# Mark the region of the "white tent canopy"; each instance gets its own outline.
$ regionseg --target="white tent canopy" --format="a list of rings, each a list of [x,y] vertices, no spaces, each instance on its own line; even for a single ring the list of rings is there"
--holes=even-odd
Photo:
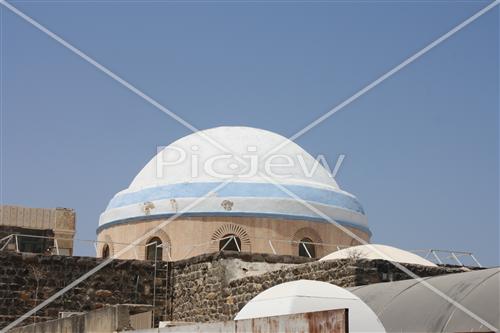
[[[386,332],[383,326],[374,312],[359,298],[347,290],[325,282],[306,280],[300,280],[281,284],[268,289],[256,296],[242,308],[235,318],[237,320],[311,312],[322,311],[336,309],[349,309],[349,332]]]
[[[354,246],[334,252],[320,259],[320,261],[325,260],[330,260],[354,258],[367,259],[371,260],[380,259],[401,263],[416,264],[426,266],[435,266],[437,265],[413,253],[390,246],[378,244],[368,244],[364,245]]]

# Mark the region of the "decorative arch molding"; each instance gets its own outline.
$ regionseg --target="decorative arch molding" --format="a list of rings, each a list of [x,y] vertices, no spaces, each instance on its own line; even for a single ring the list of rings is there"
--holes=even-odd
[[[309,227],[305,227],[297,230],[292,237],[291,250],[293,255],[298,255],[298,246],[300,245],[300,241],[304,239],[310,239],[314,243],[323,243],[322,239],[317,231]],[[323,253],[323,245],[315,245],[316,256]]]
[[[304,238],[308,238],[312,239],[315,243],[322,243],[322,239],[317,231],[309,227],[305,227],[296,231],[292,237],[293,242],[297,242]]]
[[[241,251],[246,252],[251,250],[251,243],[250,238],[248,234],[244,228],[240,225],[229,223],[230,224],[225,224],[216,229],[216,231],[212,234],[211,238],[210,249],[213,251],[218,251],[219,240],[225,236],[231,234],[236,236],[240,239],[241,243]]]
[[[162,250],[164,260],[171,260],[172,247],[172,243],[170,238],[167,233],[163,230],[162,229],[158,229],[152,234],[147,238],[142,241],[141,246],[141,250],[137,249],[137,253],[143,253],[144,248],[149,242],[151,239],[156,237],[160,239],[163,245]],[[150,228],[144,233],[146,234],[147,233],[156,228]]]

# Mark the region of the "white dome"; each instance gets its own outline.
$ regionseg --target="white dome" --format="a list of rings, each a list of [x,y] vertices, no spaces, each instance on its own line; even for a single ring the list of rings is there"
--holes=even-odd
[[[372,260],[381,259],[401,263],[416,264],[426,266],[435,266],[437,265],[413,253],[390,246],[378,244],[369,244],[367,245],[362,245],[351,247],[334,252],[320,259],[320,261],[325,260],[347,259],[353,257]]]
[[[221,158],[213,164],[215,172],[221,175],[232,175],[236,176],[250,174],[241,161],[231,157],[222,157],[226,154],[232,155],[233,153],[250,164],[250,155],[258,159],[258,169],[248,177],[237,177],[236,182],[269,182],[258,174],[262,173],[280,183],[305,185],[323,188],[339,189],[337,184],[326,169],[319,165],[311,177],[306,172],[311,171],[316,162],[314,158],[297,144],[282,136],[266,130],[248,127],[231,127],[227,126],[209,129],[188,135],[172,143],[154,157],[138,174],[129,186],[128,191],[133,191],[144,188],[170,184],[192,182],[219,182],[226,179],[203,167],[211,159],[217,157]],[[272,162],[279,163],[285,163],[285,158],[277,155],[287,156],[293,160],[293,166],[281,167],[273,167],[273,173],[280,175],[287,174],[286,178],[272,177],[265,168],[266,154],[284,142],[289,142],[271,155],[276,156]],[[172,165],[167,164],[181,159],[181,150],[186,154],[183,162]],[[196,177],[192,173],[193,167],[197,168]],[[163,171],[157,168],[163,164]],[[301,167],[303,162],[306,168]],[[234,169],[230,168],[238,166]]]
[[[251,300],[240,310],[234,320],[238,320],[312,312],[339,309],[348,309],[349,332],[385,332],[385,328],[371,308],[355,295],[349,291],[340,287],[324,282],[308,280],[298,280],[277,285],[264,291],[256,296]]]
[[[146,218],[167,218],[181,211],[184,216],[243,216],[305,220],[332,223],[332,219],[345,226],[359,229],[370,235],[365,214],[361,205],[353,195],[340,189],[327,170],[314,158],[298,145],[282,136],[265,130],[247,127],[219,127],[191,134],[176,141],[166,147],[150,160],[133,180],[128,188],[116,194],[101,215],[98,232],[102,227],[117,223],[127,223]],[[280,184],[281,188],[276,186],[269,178]],[[232,178],[229,183],[224,183],[228,178]],[[300,200],[306,201],[309,207],[305,205]],[[310,210],[312,205],[317,211]],[[280,144],[280,149],[273,151]],[[191,204],[197,200],[196,206]]]

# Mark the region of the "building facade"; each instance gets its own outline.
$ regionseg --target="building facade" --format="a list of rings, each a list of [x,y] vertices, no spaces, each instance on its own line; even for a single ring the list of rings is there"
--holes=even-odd
[[[0,212],[1,219],[0,224],[0,248],[14,251],[30,253],[39,253],[69,255],[73,255],[73,242],[75,231],[76,215],[73,209],[65,208],[37,208],[9,205],[0,205]]]
[[[223,249],[259,253],[271,253],[320,257],[340,248],[358,244],[362,241],[369,241],[371,235],[364,210],[355,196],[341,189],[325,167],[297,144],[277,134],[264,130],[246,127],[219,127],[188,135],[163,148],[137,175],[127,189],[116,194],[101,215],[97,231],[98,239],[97,255],[101,257],[116,255],[120,258],[178,260]]]

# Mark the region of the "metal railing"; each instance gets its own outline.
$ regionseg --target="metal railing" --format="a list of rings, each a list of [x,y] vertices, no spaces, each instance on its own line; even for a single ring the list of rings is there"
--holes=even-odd
[[[95,253],[98,254],[98,244],[119,245],[127,246],[132,243],[114,242],[111,244],[105,241],[80,239],[58,238],[54,237],[23,234],[12,234],[0,239],[0,252],[8,248],[9,244],[13,245],[13,250],[20,253],[19,238],[35,238],[52,240],[54,245],[50,250],[50,254],[61,255],[58,241],[72,241],[74,244],[79,243],[89,243],[93,245]],[[350,246],[344,245],[332,244],[316,242],[294,241],[295,240],[271,239],[254,237],[250,240],[260,240],[266,242],[269,246],[270,251],[274,254],[279,254],[275,247],[283,242],[292,245],[303,246],[305,251],[310,258],[312,258],[308,245],[332,248],[332,252],[338,250],[349,247]],[[223,246],[217,249],[223,252],[233,241],[236,246],[238,252],[243,251],[236,235],[230,235],[197,244],[185,245],[180,247],[180,252],[185,253],[182,259],[186,259],[192,254],[194,250],[201,247],[208,251],[215,244],[220,244],[220,242],[226,240]],[[136,248],[140,246],[141,250],[153,245],[158,248],[162,248],[166,249],[167,260],[172,261],[170,251],[171,247],[168,243],[158,244],[155,241],[147,244],[134,246],[132,250],[134,254],[135,259],[140,259]]]
[[[431,249],[423,249],[417,250],[410,251],[416,253],[424,253],[423,257],[437,264],[441,265],[452,264],[456,264],[459,266],[470,266],[472,265],[467,265],[459,258],[470,258],[474,264],[478,267],[483,267],[477,259],[472,252],[460,251],[449,250]]]
[[[45,250],[44,254],[50,254],[61,255],[59,241],[71,241],[75,244],[79,243],[92,244],[95,252],[98,257],[98,245],[103,244],[123,246],[128,246],[132,243],[114,242],[111,244],[105,241],[80,239],[58,238],[54,237],[22,234],[12,234],[0,239],[0,251],[10,250],[17,252],[21,252],[20,245],[20,239],[25,238],[47,239],[53,241],[53,246]],[[451,264],[462,266],[472,266],[483,267],[479,261],[472,252],[436,249],[421,249],[409,251],[419,255],[428,260],[440,265]],[[236,235],[230,235],[198,244],[190,244],[184,245],[177,249],[180,253],[184,253],[181,259],[185,259],[191,256],[194,250],[202,248],[205,252],[214,250],[223,251],[233,242],[238,252],[243,251],[242,246]],[[313,258],[309,246],[313,246],[320,247],[324,249],[331,249],[331,251],[322,251],[331,253],[351,246],[346,245],[289,240],[253,237],[248,240],[256,241],[260,241],[268,244],[270,252],[277,255],[279,254],[276,248],[283,243],[293,245],[302,246],[308,257]],[[166,256],[167,261],[172,261],[171,250],[170,244],[164,243],[151,242],[144,245],[143,244],[134,246],[132,250],[136,259],[140,258],[137,247],[143,252],[147,247],[152,246],[165,249],[163,252]],[[218,246],[223,241],[225,241],[222,246]],[[466,264],[467,259],[471,264]]]
[[[60,255],[59,247],[58,238],[52,237],[35,235],[19,234],[12,234],[0,239],[0,252],[8,248],[9,244],[13,243],[15,246],[15,251],[20,253],[19,238],[29,238],[48,239],[53,240],[54,246],[50,248],[44,250],[50,250],[51,254],[55,254]],[[59,240],[73,240],[71,239],[67,239],[59,238]],[[51,252],[55,249],[55,253]]]

